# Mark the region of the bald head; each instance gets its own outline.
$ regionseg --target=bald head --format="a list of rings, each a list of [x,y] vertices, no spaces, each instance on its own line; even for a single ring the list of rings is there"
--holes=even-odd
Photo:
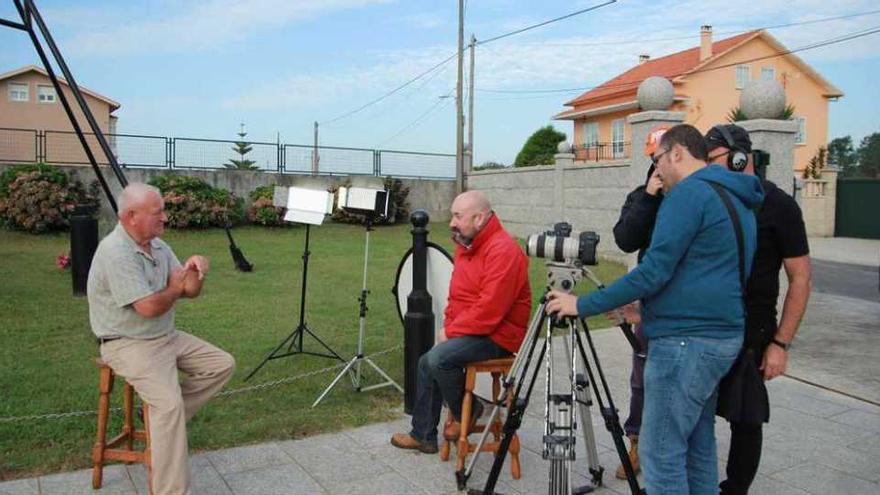
[[[159,189],[153,186],[142,183],[131,183],[124,188],[118,199],[118,215],[120,219],[128,212],[136,210],[140,208],[145,204],[153,200],[157,197],[161,199],[161,193]]]
[[[453,203],[452,207],[453,211],[459,210],[465,213],[487,213],[491,211],[491,204],[483,192],[476,190],[473,190],[464,192],[457,196]]]

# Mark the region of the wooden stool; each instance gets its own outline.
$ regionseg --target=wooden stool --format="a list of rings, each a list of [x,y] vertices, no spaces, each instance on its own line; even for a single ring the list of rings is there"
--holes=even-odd
[[[515,358],[511,357],[469,363],[465,369],[465,383],[461,415],[461,425],[460,434],[457,444],[457,454],[456,471],[464,470],[467,454],[476,450],[477,445],[469,442],[467,438],[469,434],[482,432],[489,427],[495,441],[486,441],[480,451],[497,453],[500,445],[503,423],[499,415],[491,425],[475,425],[474,431],[469,431],[471,420],[471,415],[474,398],[473,392],[475,385],[477,373],[492,373],[492,401],[497,403],[501,391],[500,376],[508,374]],[[510,442],[509,451],[511,462],[511,471],[513,479],[520,479],[521,469],[519,458],[520,445],[518,436],[516,432]],[[448,461],[451,442],[444,438],[440,454],[441,460]],[[455,420],[451,412],[447,416],[446,426],[450,425]],[[507,406],[509,411],[512,402],[512,394],[507,397]]]
[[[100,375],[99,388],[100,393],[98,405],[97,420],[97,438],[92,450],[93,468],[93,489],[99,489],[102,484],[104,461],[118,460],[128,463],[143,463],[147,471],[148,489],[152,495],[151,472],[151,457],[149,427],[149,408],[143,403],[144,421],[144,430],[136,430],[133,424],[133,388],[128,382],[124,381],[123,396],[123,411],[124,419],[121,433],[109,441],[106,441],[110,398],[115,379],[115,375],[111,368],[100,358],[96,358],[95,363],[99,370]],[[140,451],[134,449],[134,440],[144,441],[144,449]],[[123,444],[124,448],[115,448]]]

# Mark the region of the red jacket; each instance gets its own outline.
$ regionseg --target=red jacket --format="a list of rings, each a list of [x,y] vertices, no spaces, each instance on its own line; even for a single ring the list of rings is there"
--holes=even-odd
[[[445,321],[444,325],[447,338],[454,338],[469,335],[485,335],[490,337],[495,343],[511,352],[517,352],[524,338],[531,310],[531,294],[528,276],[528,260],[519,245],[503,228],[497,217],[493,214],[487,224],[477,235],[470,247],[456,246],[453,272],[449,289],[447,306],[444,313]]]

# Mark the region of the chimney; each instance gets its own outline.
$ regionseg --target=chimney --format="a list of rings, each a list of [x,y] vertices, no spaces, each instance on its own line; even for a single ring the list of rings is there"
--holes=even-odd
[[[709,58],[713,55],[712,50],[712,25],[703,25],[700,29],[700,55],[699,60],[701,62]]]
[[[639,65],[640,65],[650,60],[650,55],[646,54],[642,54],[640,55],[639,56]]]

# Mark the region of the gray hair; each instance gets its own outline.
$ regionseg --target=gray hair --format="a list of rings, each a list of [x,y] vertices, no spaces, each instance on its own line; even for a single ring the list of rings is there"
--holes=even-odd
[[[143,203],[151,193],[155,193],[161,198],[162,196],[160,190],[153,186],[143,183],[131,183],[124,188],[117,201],[118,215],[120,217],[127,211],[135,208]]]

